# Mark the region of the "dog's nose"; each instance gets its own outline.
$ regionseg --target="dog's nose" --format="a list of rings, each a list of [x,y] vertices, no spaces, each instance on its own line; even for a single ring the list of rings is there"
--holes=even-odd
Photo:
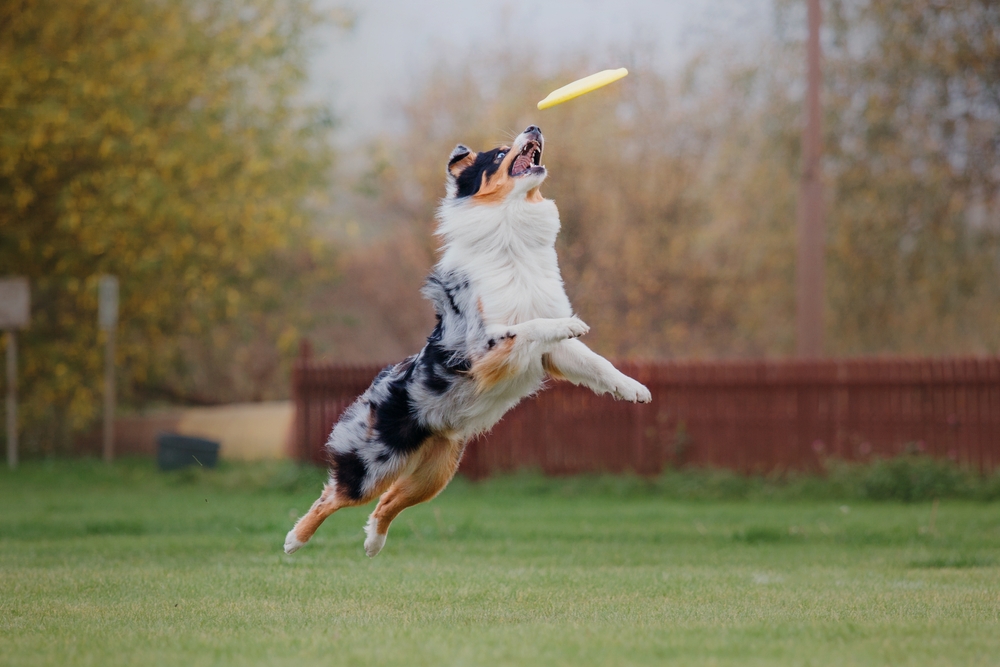
[[[534,125],[530,125],[532,126],[527,127],[525,131],[525,133],[529,134],[532,133],[536,133],[541,134],[541,131],[539,127]]]

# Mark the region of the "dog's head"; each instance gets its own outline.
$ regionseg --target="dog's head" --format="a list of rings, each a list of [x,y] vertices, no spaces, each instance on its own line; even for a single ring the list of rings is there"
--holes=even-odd
[[[543,200],[538,189],[548,173],[540,163],[544,143],[541,131],[537,126],[530,126],[516,138],[511,146],[501,146],[488,151],[475,152],[460,143],[452,152],[447,163],[447,199],[466,202],[476,205],[497,205],[515,199],[522,199],[532,202]]]

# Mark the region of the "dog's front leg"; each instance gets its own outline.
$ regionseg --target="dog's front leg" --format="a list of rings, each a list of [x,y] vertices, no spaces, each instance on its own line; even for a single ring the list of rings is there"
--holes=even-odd
[[[634,402],[647,403],[651,401],[651,394],[645,386],[617,370],[608,360],[589,349],[583,342],[573,339],[562,341],[553,347],[545,359],[546,370],[554,377],[567,380],[575,384],[582,384],[597,393],[610,393],[616,398]]]
[[[566,318],[540,318],[513,325],[496,325],[486,328],[484,346],[480,356],[473,364],[471,370],[480,391],[486,391],[505,379],[523,372],[537,359],[540,352],[546,352],[559,343],[585,334],[590,328],[576,317]]]
[[[567,318],[537,318],[513,325],[495,325],[486,329],[487,347],[491,349],[503,341],[513,340],[515,346],[520,347],[533,343],[551,344],[585,335],[589,330],[589,326],[577,317]]]

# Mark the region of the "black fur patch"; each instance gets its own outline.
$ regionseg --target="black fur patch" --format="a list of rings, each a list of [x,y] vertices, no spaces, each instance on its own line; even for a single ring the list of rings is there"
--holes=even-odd
[[[452,379],[448,373],[442,372],[443,368],[432,359],[431,355],[426,355],[423,364],[425,368],[425,373],[424,383],[426,387],[436,394],[440,395],[445,393],[451,387]]]
[[[456,179],[456,197],[460,198],[473,195],[480,190],[484,173],[488,178],[497,172],[503,160],[497,159],[502,151],[506,153],[509,149],[498,148],[492,150],[479,153],[473,163],[462,171]]]
[[[341,452],[333,451],[331,457],[331,466],[334,470],[338,490],[343,489],[345,494],[352,500],[360,500],[363,496],[363,487],[368,471],[366,463],[355,451]]]
[[[421,357],[421,365],[424,371],[424,383],[427,388],[439,395],[445,393],[450,387],[458,374],[468,372],[471,368],[471,362],[466,358],[456,353],[448,351],[441,343],[442,334],[440,321],[428,339]]]
[[[405,374],[389,383],[387,397],[376,409],[376,428],[387,447],[396,453],[406,454],[416,450],[431,434],[430,430],[419,422],[411,406],[407,385],[412,369]]]
[[[468,287],[468,281],[455,285],[449,280],[447,285],[445,281],[454,276],[441,277],[435,272],[428,276],[426,280],[425,291],[435,303],[436,308],[442,306],[438,297],[438,293],[443,293],[447,299],[448,303],[452,312],[457,315],[461,315],[461,311],[455,301],[454,297],[458,290],[464,288]],[[438,312],[437,315],[439,328],[443,313]]]

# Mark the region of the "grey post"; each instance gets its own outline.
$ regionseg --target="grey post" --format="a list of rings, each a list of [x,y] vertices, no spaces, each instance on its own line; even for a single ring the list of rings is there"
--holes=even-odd
[[[15,329],[9,329],[7,333],[6,356],[6,379],[7,383],[6,412],[7,458],[9,469],[15,469],[18,464],[17,398],[16,391],[17,369],[17,338]]]
[[[99,282],[99,310],[98,317],[100,329],[106,333],[104,388],[103,443],[103,458],[107,463],[114,460],[114,420],[116,396],[115,385],[115,358],[116,328],[118,317],[119,287],[117,276],[101,275]]]
[[[26,327],[30,318],[30,290],[27,278],[22,277],[0,278],[0,329],[6,330],[6,382],[7,386],[6,409],[7,461],[11,469],[16,468],[18,463],[17,373],[17,344],[16,329]]]

